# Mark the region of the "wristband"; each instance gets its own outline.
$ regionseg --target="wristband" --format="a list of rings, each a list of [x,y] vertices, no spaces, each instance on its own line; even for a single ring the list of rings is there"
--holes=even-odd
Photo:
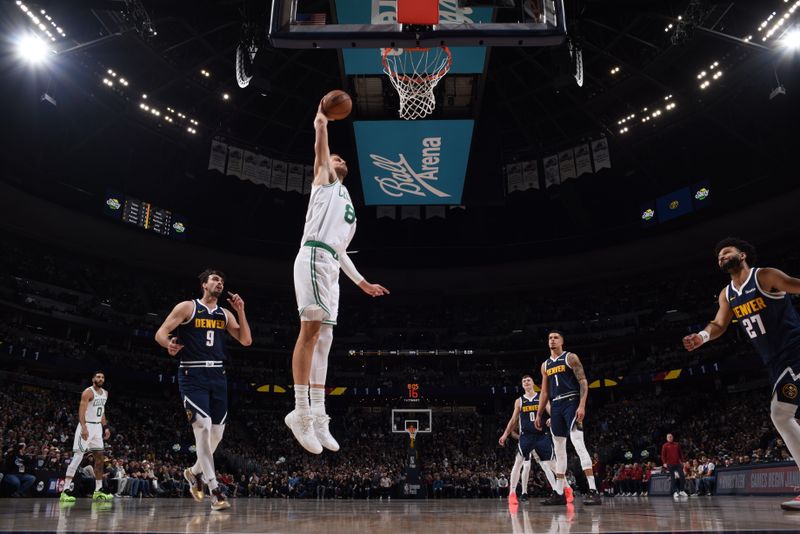
[[[707,343],[710,339],[710,335],[707,331],[703,330],[697,333],[701,338],[703,344]]]

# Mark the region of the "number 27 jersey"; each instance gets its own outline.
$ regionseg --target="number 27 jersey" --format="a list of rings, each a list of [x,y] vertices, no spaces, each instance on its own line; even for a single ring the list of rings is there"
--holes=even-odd
[[[193,299],[194,311],[190,319],[178,326],[177,331],[178,342],[185,347],[178,353],[181,362],[204,361],[222,361],[226,360],[224,341],[224,335],[227,325],[227,317],[225,311],[217,305],[214,309],[208,309],[200,300]]]
[[[773,384],[786,367],[800,362],[800,317],[795,309],[789,296],[785,292],[770,293],[761,288],[757,278],[759,269],[753,268],[744,284],[737,291],[732,282],[726,287],[726,295],[735,319],[739,324],[767,366]],[[795,366],[795,373],[800,370]]]

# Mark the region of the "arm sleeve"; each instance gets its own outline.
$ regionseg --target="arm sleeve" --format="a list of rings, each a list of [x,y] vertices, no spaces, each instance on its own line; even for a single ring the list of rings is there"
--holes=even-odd
[[[341,268],[345,273],[353,282],[354,284],[359,285],[365,278],[358,272],[353,263],[350,259],[346,252],[339,253],[339,260]]]

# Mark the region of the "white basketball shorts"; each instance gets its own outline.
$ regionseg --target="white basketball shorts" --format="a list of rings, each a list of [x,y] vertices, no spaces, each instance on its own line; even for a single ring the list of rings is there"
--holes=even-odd
[[[320,321],[324,324],[335,325],[337,321],[339,300],[339,279],[340,265],[330,252],[322,248],[307,246],[302,246],[299,251],[294,264],[294,284],[300,321]]]

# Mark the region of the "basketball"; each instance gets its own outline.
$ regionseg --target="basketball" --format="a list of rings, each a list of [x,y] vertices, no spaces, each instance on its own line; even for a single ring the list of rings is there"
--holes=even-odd
[[[338,120],[346,118],[350,113],[352,109],[352,100],[347,92],[340,90],[333,90],[326,94],[323,98],[321,103],[322,111],[329,119]]]

